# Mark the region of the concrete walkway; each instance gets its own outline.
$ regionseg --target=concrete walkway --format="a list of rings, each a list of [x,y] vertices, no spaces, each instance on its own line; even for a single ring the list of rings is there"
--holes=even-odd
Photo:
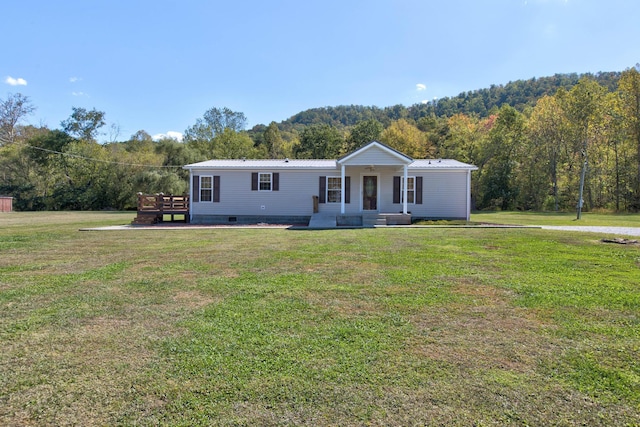
[[[640,228],[636,227],[619,227],[597,226],[541,226],[542,229],[554,230],[573,231],[584,232],[599,233],[616,235],[635,236],[640,236]]]
[[[266,228],[279,229],[336,229],[336,217],[333,215],[314,215],[308,226],[293,227],[290,225],[268,224],[238,225],[187,225],[183,224],[177,225],[153,225],[147,226],[125,225],[83,228],[79,231],[131,230],[174,230],[197,229],[218,229],[227,228],[231,229],[246,228],[262,229]],[[405,226],[399,225],[397,226],[386,226],[389,228],[534,228],[550,230],[555,230],[598,233],[620,236],[629,236],[640,237],[640,227],[622,227],[600,226],[473,226],[444,226],[434,225],[414,226],[415,225]]]
[[[263,229],[267,228],[276,229],[287,229],[292,227],[291,225],[269,224],[228,225],[193,225],[189,224],[171,225],[159,225],[155,224],[149,225],[134,225],[128,224],[124,225],[82,228],[78,231],[108,231],[131,230],[186,230],[209,229]]]

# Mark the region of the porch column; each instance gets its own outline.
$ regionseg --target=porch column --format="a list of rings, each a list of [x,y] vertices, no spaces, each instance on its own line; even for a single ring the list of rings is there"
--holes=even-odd
[[[466,204],[467,202],[466,209],[466,222],[470,221],[471,198],[471,170],[467,170],[467,183],[466,188],[467,192],[466,197]]]
[[[408,186],[408,167],[406,164],[403,166],[404,176],[403,199],[403,214],[407,215],[407,206]]]
[[[193,204],[192,206],[194,194],[193,183],[193,169],[189,169],[189,199],[188,203],[189,215],[189,223],[191,223],[193,219]]]
[[[344,215],[345,213],[345,164],[341,165],[341,214]]]

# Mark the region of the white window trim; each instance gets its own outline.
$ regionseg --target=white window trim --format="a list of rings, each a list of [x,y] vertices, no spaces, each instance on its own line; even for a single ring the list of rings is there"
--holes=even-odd
[[[336,204],[341,203],[342,180],[341,176],[327,176],[326,178],[325,193],[326,191],[325,197],[326,203],[332,204]],[[329,180],[330,178],[334,178],[339,180],[340,182],[340,186],[337,190],[333,190],[333,191],[337,191],[338,197],[337,201],[329,201],[329,190],[330,192],[329,184]]]
[[[201,175],[200,177],[199,190],[200,194],[199,195],[199,202],[204,203],[213,203],[214,181],[214,179],[212,175]],[[210,200],[203,200],[203,190],[209,190],[210,192]],[[203,187],[203,179],[204,179],[209,177],[210,181],[210,187],[207,188]]]
[[[409,180],[413,180],[413,189],[408,189],[407,192],[407,197],[409,200],[409,193],[413,193],[413,201],[411,202],[407,201],[407,204],[415,205],[416,195],[416,176],[407,176],[408,181]],[[405,181],[404,176],[401,176],[400,200],[401,205],[402,204],[404,199],[404,189]]]
[[[262,172],[258,172],[258,191],[266,192],[270,192],[273,191],[273,174],[271,173]],[[269,188],[268,190],[264,189],[261,189],[261,178],[264,174],[269,176]]]

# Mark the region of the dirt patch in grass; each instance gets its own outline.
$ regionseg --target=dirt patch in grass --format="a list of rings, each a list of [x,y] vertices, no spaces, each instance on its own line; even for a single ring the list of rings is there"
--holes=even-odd
[[[363,296],[359,299],[356,292],[342,292],[335,290],[334,291],[314,292],[307,292],[304,296],[305,301],[322,310],[343,317],[349,318],[353,316],[364,316],[379,313],[380,306],[377,302]]]
[[[410,343],[413,350],[420,355],[460,367],[465,370],[490,369],[503,369],[520,373],[535,370],[539,359],[550,357],[558,348],[558,344],[542,330],[551,326],[544,324],[533,311],[513,306],[510,302],[511,297],[508,291],[478,283],[471,280],[459,280],[452,291],[463,296],[463,304],[451,304],[444,307],[437,307],[413,316],[412,321],[418,331],[416,342]]]
[[[63,330],[47,329],[31,335],[27,341],[21,341],[28,346],[15,345],[5,349],[14,366],[21,366],[21,372],[2,373],[16,380],[6,387],[9,407],[24,409],[14,413],[0,414],[0,420],[8,425],[109,425],[110,415],[119,408],[111,405],[118,402],[125,396],[133,396],[140,376],[155,359],[155,353],[149,344],[151,325],[132,325],[131,321],[123,319],[95,318],[88,319],[81,325]]]
[[[213,303],[218,302],[222,300],[222,298],[214,298],[203,295],[202,293],[194,290],[183,290],[177,292],[172,298],[172,302],[178,307],[185,308],[190,311],[194,311],[201,308]]]
[[[0,366],[0,385],[4,395],[0,400],[0,425],[109,425],[114,423],[114,414],[132,412],[138,414],[148,412],[159,413],[167,401],[153,389],[152,384],[162,378],[164,361],[159,354],[159,347],[165,339],[185,333],[178,323],[194,311],[215,302],[215,298],[210,297],[196,290],[186,289],[169,292],[162,301],[149,301],[145,304],[144,294],[127,292],[117,286],[108,289],[114,300],[127,303],[118,304],[112,315],[104,314],[85,317],[67,318],[63,321],[23,334],[20,340],[4,342],[2,365],[12,368],[11,372]],[[2,406],[13,409],[9,413],[2,410]],[[130,408],[123,406],[125,401]]]

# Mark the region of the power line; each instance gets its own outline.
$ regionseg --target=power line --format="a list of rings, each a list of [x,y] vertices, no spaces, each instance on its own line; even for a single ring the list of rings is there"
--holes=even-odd
[[[152,168],[182,168],[184,165],[175,166],[177,165],[151,165],[121,162],[99,159],[75,154],[62,152],[43,148],[25,144],[26,147],[37,150],[49,153],[62,155],[65,156],[85,160],[110,164],[125,166],[141,167]]]

